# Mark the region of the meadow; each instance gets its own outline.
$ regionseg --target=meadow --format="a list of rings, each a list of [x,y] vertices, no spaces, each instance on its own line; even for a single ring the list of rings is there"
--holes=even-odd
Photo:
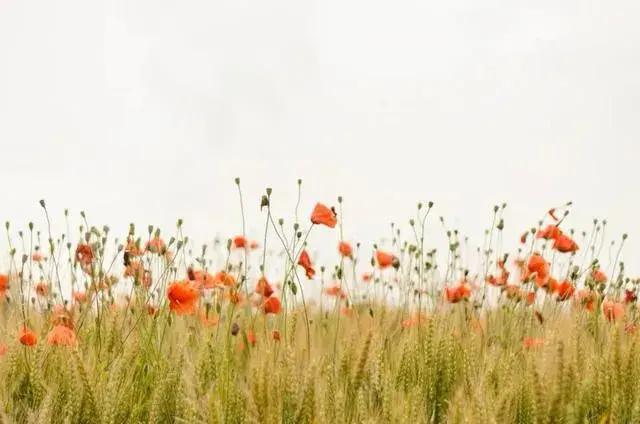
[[[9,268],[0,273],[0,423],[572,423],[640,423],[640,359],[636,327],[638,281],[626,275],[620,256],[627,235],[608,242],[604,222],[594,221],[591,231],[573,231],[568,224],[572,204],[540,208],[545,217],[527,229],[506,231],[502,213],[506,205],[496,206],[482,247],[470,259],[463,252],[467,240],[434,213],[434,203],[418,204],[407,238],[397,234],[388,246],[364,250],[346,236],[341,220],[343,201],[318,203],[297,222],[285,222],[271,215],[271,190],[245,204],[237,179],[243,223],[245,207],[260,208],[264,217],[265,238],[251,241],[244,232],[194,250],[179,219],[174,229],[138,228],[133,224],[121,240],[107,228],[92,226],[83,212],[78,231],[52,235],[46,201],[40,201],[46,224],[41,230],[31,224],[15,233],[11,223],[7,222]],[[311,232],[335,232],[340,261],[317,267],[308,237]],[[448,242],[448,252],[436,252],[425,235],[425,221],[438,219]],[[517,240],[519,249],[505,253],[496,241],[506,237]],[[266,271],[277,263],[283,271],[279,278],[266,278]],[[267,235],[275,236],[279,244],[267,247]],[[210,260],[214,252],[225,258],[223,264]],[[311,287],[319,288],[320,296],[310,296]],[[605,247],[614,254],[603,261]]]

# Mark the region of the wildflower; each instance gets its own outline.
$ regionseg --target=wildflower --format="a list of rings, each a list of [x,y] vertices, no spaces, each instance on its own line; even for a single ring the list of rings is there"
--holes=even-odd
[[[166,251],[166,246],[164,240],[158,236],[154,236],[151,240],[148,241],[146,245],[145,250],[149,251],[149,252],[161,255],[165,253]]]
[[[5,295],[9,288],[9,276],[6,274],[0,274],[0,297],[2,297]]]
[[[224,279],[219,280],[214,276],[205,271],[199,270],[194,271],[189,267],[189,280],[195,281],[196,287],[206,289],[211,289],[215,287],[219,284],[223,283]]]
[[[32,260],[37,263],[43,262],[42,261],[46,258],[41,253],[37,252],[36,252],[32,254]]]
[[[564,301],[570,299],[573,295],[575,291],[575,286],[567,280],[563,280],[562,283],[557,284],[553,288],[553,292],[557,294],[557,301]]]
[[[278,314],[281,312],[282,308],[280,300],[276,297],[268,297],[263,301],[262,308],[265,314]]]
[[[49,288],[47,284],[43,282],[39,282],[35,287],[35,291],[37,295],[43,297],[47,297],[49,293]]]
[[[628,304],[636,302],[638,297],[637,298],[637,293],[633,290],[626,289],[625,292],[625,298],[624,300],[625,304]]]
[[[75,334],[73,330],[63,325],[55,325],[52,329],[47,336],[47,343],[51,345],[77,346],[77,340]]]
[[[167,290],[167,294],[170,304],[170,310],[177,313],[179,315],[186,314],[193,315],[195,312],[195,307],[199,297],[199,292],[189,280],[185,280],[179,281],[170,284]]]
[[[254,331],[255,330],[249,329],[247,332],[247,340],[249,344],[254,345],[256,344],[256,335]]]
[[[243,236],[237,236],[233,238],[233,246],[236,248],[245,248],[247,245],[247,239]]]
[[[556,225],[549,225],[543,230],[539,230],[536,234],[536,238],[541,238],[547,240],[554,240],[556,239],[563,234],[559,227]]]
[[[25,325],[24,325],[18,336],[18,339],[20,343],[26,346],[34,346],[37,342],[38,337],[37,337],[36,333],[31,330]]]
[[[410,328],[416,326],[421,323],[425,324],[429,322],[429,318],[427,317],[428,316],[415,314],[411,316],[412,317],[406,319],[401,322],[401,326],[404,328]]]
[[[546,260],[539,253],[534,253],[529,259],[527,263],[527,267],[525,268],[522,276],[520,277],[524,280],[528,280],[535,272],[536,277],[535,282],[540,287],[544,287],[547,283],[549,277],[550,267]]]
[[[528,349],[534,348],[532,349],[538,348],[544,346],[544,340],[536,338],[530,337],[525,337],[523,341],[523,346]]]
[[[608,280],[608,278],[604,272],[599,269],[594,269],[591,275],[595,282],[599,284],[605,284]]]
[[[278,329],[274,329],[272,333],[273,339],[275,341],[281,341],[281,334],[279,330]]]
[[[586,310],[590,312],[595,312],[596,303],[598,300],[598,294],[592,290],[587,289],[583,289],[578,292],[575,301],[577,305],[581,305]]]
[[[271,286],[268,282],[264,276],[258,280],[258,281],[255,288],[255,293],[257,293],[265,297],[270,297],[274,292]]]
[[[335,228],[337,223],[337,219],[335,211],[320,203],[317,203],[313,210],[310,218],[311,222],[315,225],[324,225],[330,228]]]
[[[370,282],[372,280],[373,276],[373,274],[371,273],[363,273],[361,277],[363,282]]]
[[[379,268],[384,269],[392,266],[396,269],[400,268],[399,267],[399,261],[395,255],[377,249],[376,254],[376,258]]]
[[[83,304],[87,302],[87,296],[86,292],[74,291],[72,293],[72,297],[74,301],[74,302]]]
[[[94,255],[92,247],[88,244],[79,244],[76,249],[75,253],[75,257],[76,261],[82,265],[83,269],[89,267],[93,261]]]
[[[214,313],[209,314],[208,308],[207,310],[201,310],[199,314],[199,319],[203,326],[208,327],[213,327],[219,323],[219,317],[213,314]]]
[[[609,300],[605,300],[602,304],[602,310],[604,315],[606,319],[610,321],[614,321],[624,316],[625,312],[625,307],[623,303],[619,302],[614,302]]]
[[[7,353],[8,349],[7,345],[4,343],[0,343],[0,358],[1,358]]]
[[[466,300],[470,298],[471,294],[471,288],[466,284],[460,284],[455,287],[447,287],[445,290],[445,299],[451,303],[457,303],[462,300]]]
[[[255,241],[251,241],[249,245],[249,248],[253,250],[257,249],[258,247],[259,249],[259,244]]]
[[[140,241],[136,242],[132,237],[129,237],[127,244],[125,248],[124,253],[130,255],[128,256],[136,257],[141,256],[144,252],[140,249],[139,242]]]
[[[344,293],[339,285],[335,284],[333,284],[325,289],[325,294],[329,295],[327,296],[338,297],[344,299],[348,296]]]
[[[312,265],[312,263],[309,255],[307,251],[303,250],[300,255],[297,264],[305,269],[305,273],[308,279],[312,279],[314,276],[316,271],[315,270]]]
[[[350,244],[346,242],[342,241],[340,241],[338,247],[338,249],[340,253],[343,257],[352,258],[353,256],[352,248]]]
[[[215,284],[225,286],[231,287],[235,286],[236,282],[236,280],[234,276],[226,272],[222,271],[219,272],[214,275],[214,280]]]
[[[571,238],[563,234],[562,234],[556,238],[552,247],[559,252],[564,253],[574,253],[578,251],[579,247],[575,241]]]

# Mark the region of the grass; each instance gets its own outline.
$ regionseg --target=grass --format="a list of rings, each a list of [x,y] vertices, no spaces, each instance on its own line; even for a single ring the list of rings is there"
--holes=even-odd
[[[597,258],[602,248],[605,224],[595,222],[592,234],[584,234],[579,249],[560,247],[558,233],[544,239],[545,222],[531,229],[513,258],[507,260],[494,241],[503,239],[502,207],[495,207],[492,227],[473,271],[462,259],[463,237],[443,226],[449,240],[446,263],[438,265],[436,252],[426,247],[424,224],[434,204],[419,205],[416,218],[411,220],[412,240],[397,238],[387,252],[375,245],[371,259],[355,245],[331,270],[298,263],[312,231],[335,231],[343,242],[342,198],[337,211],[317,206],[310,217],[296,222],[290,234],[271,216],[269,189],[261,200],[265,221],[265,239],[254,245],[243,235],[192,253],[179,220],[174,237],[165,242],[159,230],[150,227],[144,237],[132,225],[126,241],[109,254],[109,227],[92,228],[83,213],[79,241],[72,243],[69,233],[54,240],[45,201],[41,202],[47,220],[46,243],[32,225],[13,240],[8,222],[10,268],[0,279],[0,382],[0,422],[55,423],[490,423],[640,423],[640,359],[636,328],[636,281],[626,277],[617,253],[605,273]],[[570,205],[552,209],[544,219],[563,230]],[[279,284],[257,280],[277,260],[284,269]],[[275,235],[281,255],[267,255],[267,233]],[[226,261],[209,270],[211,252],[223,253]],[[309,294],[312,285],[325,287],[319,298]],[[275,298],[282,309],[265,306]],[[546,259],[537,265],[531,258],[538,255]],[[562,232],[573,241],[575,231]],[[265,284],[275,292],[267,296]]]

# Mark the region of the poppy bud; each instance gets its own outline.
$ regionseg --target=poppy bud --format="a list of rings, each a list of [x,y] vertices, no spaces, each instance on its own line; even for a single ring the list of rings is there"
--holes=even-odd
[[[269,206],[269,200],[267,196],[265,195],[263,195],[261,199],[260,209],[262,210],[263,207],[268,206]]]
[[[240,327],[238,323],[236,322],[234,322],[231,327],[231,334],[232,336],[236,336],[239,332],[240,331]]]
[[[238,177],[236,177],[235,180],[236,185],[239,185],[240,183],[240,178]]]
[[[400,266],[400,260],[399,262],[398,258],[394,257],[392,263],[392,265],[394,269],[398,270]]]

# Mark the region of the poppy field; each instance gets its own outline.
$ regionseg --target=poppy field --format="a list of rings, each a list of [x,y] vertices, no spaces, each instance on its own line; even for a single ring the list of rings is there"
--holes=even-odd
[[[640,356],[637,302],[638,280],[626,275],[621,255],[627,234],[610,241],[605,234],[606,221],[594,220],[591,231],[576,231],[570,225],[573,204],[540,208],[544,217],[529,228],[508,230],[502,215],[506,205],[494,206],[484,242],[472,255],[465,254],[467,239],[437,216],[433,202],[417,204],[406,233],[396,232],[392,241],[365,249],[342,227],[343,198],[317,203],[292,223],[273,216],[271,188],[252,202],[243,202],[240,181],[236,178],[243,220],[242,233],[195,248],[184,231],[181,219],[170,229],[130,227],[128,234],[113,235],[108,227],[92,226],[84,212],[77,230],[52,235],[50,211],[41,199],[45,227],[17,229],[9,222],[5,224],[9,249],[0,282],[0,423],[623,423],[640,422]],[[264,235],[254,241],[245,232],[245,208],[260,210]],[[449,245],[445,252],[432,248],[424,227],[429,219],[439,223]],[[336,243],[331,254],[314,249],[312,233],[333,233]],[[518,248],[504,252],[499,241],[510,238]],[[337,261],[323,262],[323,257],[339,257]]]

